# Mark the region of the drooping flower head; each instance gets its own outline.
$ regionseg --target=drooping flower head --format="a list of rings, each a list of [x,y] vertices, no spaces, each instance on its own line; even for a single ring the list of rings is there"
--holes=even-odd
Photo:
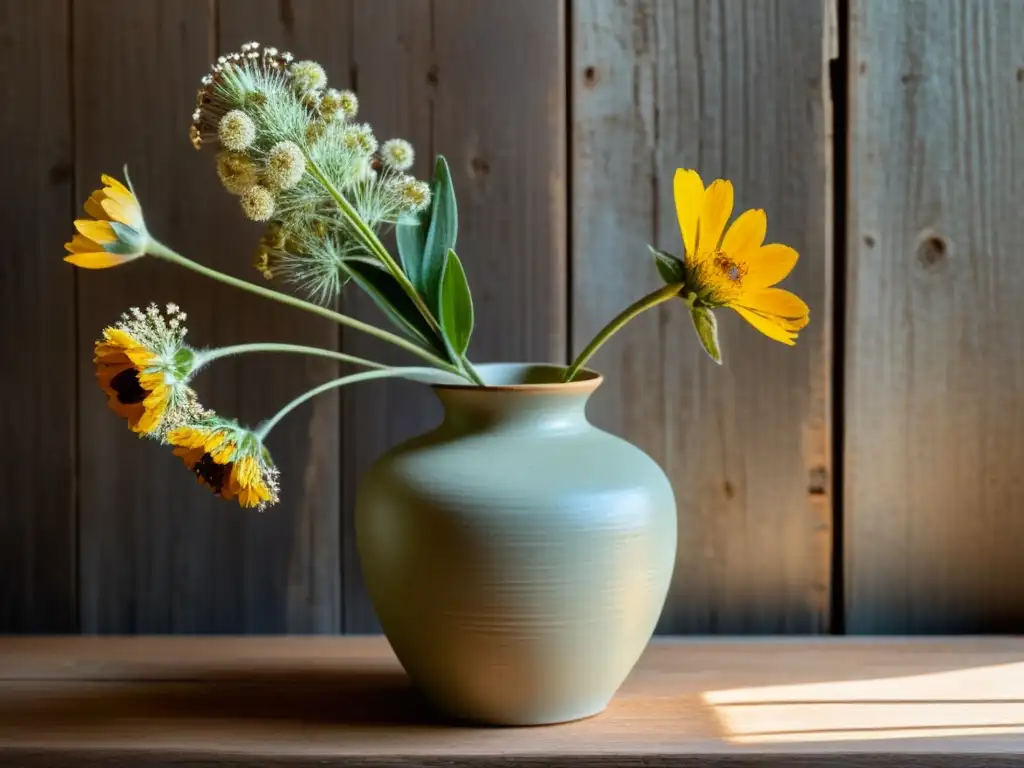
[[[74,225],[77,231],[71,242],[64,245],[69,254],[64,260],[79,267],[90,269],[99,269],[117,266],[145,255],[149,238],[142,212],[129,180],[128,187],[105,173],[101,177],[104,187],[94,191],[84,205],[85,212],[93,218],[75,220]]]
[[[184,344],[186,315],[174,304],[167,304],[165,317],[154,303],[145,312],[135,307],[123,315],[118,323],[104,329],[102,338],[95,343],[94,354],[97,381],[108,398],[108,404],[113,411],[127,420],[132,431],[140,435],[160,437],[169,424],[198,418],[206,413],[187,382],[194,371],[195,353]]]
[[[241,426],[237,422],[216,416],[209,416],[173,428],[167,433],[166,440],[199,482],[224,499],[235,500],[244,508],[263,508],[278,502],[278,472],[268,451],[257,434]]]
[[[790,273],[797,262],[798,254],[793,248],[780,244],[764,244],[767,227],[766,213],[761,209],[748,210],[739,216],[726,228],[733,210],[733,186],[728,180],[716,179],[706,189],[701,178],[695,170],[677,169],[674,180],[674,197],[686,256],[681,262],[661,253],[661,262],[684,286],[679,296],[690,299],[695,321],[703,342],[702,324],[711,323],[710,333],[714,333],[714,323],[709,310],[721,307],[731,308],[767,337],[788,345],[794,345],[798,332],[809,323],[809,307],[798,297],[789,291],[774,287]]]

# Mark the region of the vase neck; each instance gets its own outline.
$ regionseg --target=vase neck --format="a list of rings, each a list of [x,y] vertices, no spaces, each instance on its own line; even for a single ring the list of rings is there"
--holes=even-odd
[[[483,388],[464,388],[460,389],[440,389],[435,390],[444,407],[444,427],[460,433],[497,430],[552,431],[578,431],[589,427],[585,411],[591,392],[546,392],[506,390]]]

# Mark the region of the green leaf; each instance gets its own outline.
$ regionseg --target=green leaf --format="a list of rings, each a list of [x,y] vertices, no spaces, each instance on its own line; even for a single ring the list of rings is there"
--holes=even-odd
[[[719,344],[716,318],[710,309],[700,306],[692,306],[691,311],[691,317],[700,342],[707,353],[716,363],[721,364],[722,360]]]
[[[673,255],[655,248],[654,246],[648,245],[649,250],[654,258],[655,263],[660,275],[666,284],[683,283],[685,279],[684,266],[682,261]]]
[[[460,360],[465,354],[468,348],[474,324],[474,311],[468,282],[462,265],[454,251],[449,249],[443,268],[438,297],[440,325],[453,362]]]
[[[432,197],[430,223],[425,238],[421,266],[420,281],[417,285],[436,317],[440,317],[440,308],[437,304],[442,277],[449,251],[454,249],[457,238],[458,220],[456,199],[447,162],[443,156],[438,155],[436,162],[432,186]]]
[[[422,282],[422,266],[426,239],[430,223],[430,208],[404,217],[396,224],[396,238],[399,255],[404,271],[414,286],[421,294],[426,295]]]
[[[360,260],[346,260],[343,265],[353,281],[369,295],[380,309],[402,330],[414,340],[443,356],[447,355],[447,348],[428,324],[419,310],[392,274],[373,264]]]

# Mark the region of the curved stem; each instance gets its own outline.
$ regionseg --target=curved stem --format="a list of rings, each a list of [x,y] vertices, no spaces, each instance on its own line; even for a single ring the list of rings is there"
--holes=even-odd
[[[365,245],[380,259],[395,278],[420,312],[433,331],[440,334],[441,330],[437,320],[407,276],[384,246],[371,228],[365,223],[345,196],[340,192],[312,159],[306,155],[306,162],[311,173],[333,198],[341,211],[363,238]]]
[[[486,386],[486,384],[480,375],[472,364],[467,355],[462,355],[461,362],[467,375],[477,384],[481,386]]]
[[[317,305],[234,277],[217,271],[182,256],[158,241],[150,239],[147,251],[150,255],[176,264],[223,283],[284,304],[316,314],[400,347],[442,369],[461,376],[462,371],[436,355],[403,338],[356,319]]]
[[[376,362],[332,350],[314,347],[280,343],[251,343],[204,350],[197,350],[195,354],[195,369],[215,360],[236,355],[257,352],[269,352],[302,354],[327,358],[375,369],[385,369],[390,367]]]
[[[433,370],[415,367],[403,367],[363,372],[346,376],[327,382],[312,389],[297,397],[287,404],[257,429],[255,433],[260,440],[264,440],[271,430],[290,412],[307,401],[325,392],[348,384],[377,379],[405,377],[412,373],[432,372]]]
[[[615,317],[602,329],[579,355],[568,369],[563,378],[563,382],[570,382],[589,359],[608,339],[635,317],[648,309],[677,296],[684,287],[682,283],[676,283],[667,285],[658,290],[646,295],[632,304]]]

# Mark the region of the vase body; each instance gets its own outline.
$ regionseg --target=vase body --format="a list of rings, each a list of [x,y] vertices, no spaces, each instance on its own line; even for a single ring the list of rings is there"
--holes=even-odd
[[[602,712],[636,662],[653,633],[669,587],[676,553],[676,508],[670,483],[658,465],[638,448],[591,425],[585,415],[586,402],[601,378],[590,372],[570,385],[559,385],[557,366],[486,365],[478,367],[489,387],[435,386],[446,412],[441,426],[390,451],[375,464],[360,485],[356,507],[357,542],[367,589],[386,636],[410,678],[437,708],[462,719],[501,725],[531,725],[569,721]]]

